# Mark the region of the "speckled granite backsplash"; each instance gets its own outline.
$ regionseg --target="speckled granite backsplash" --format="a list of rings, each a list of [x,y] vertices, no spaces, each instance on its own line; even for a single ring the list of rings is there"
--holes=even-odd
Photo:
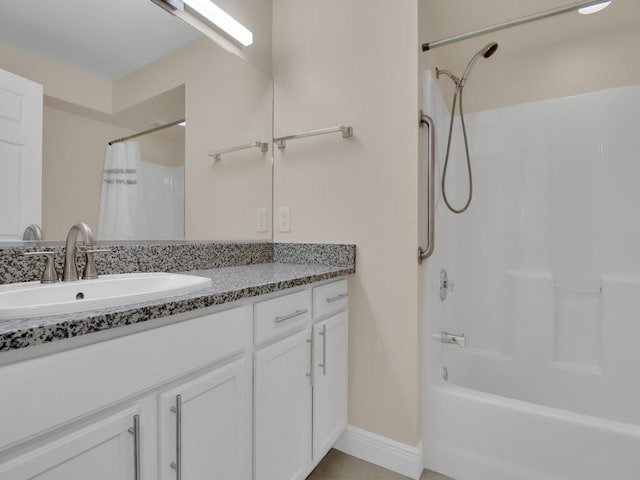
[[[293,263],[320,264],[338,266],[355,266],[355,245],[289,244],[266,242],[212,242],[194,241],[160,242],[145,241],[143,242],[99,242],[100,246],[110,249],[109,253],[96,255],[95,260],[99,274],[110,274],[161,271],[168,272],[178,272],[265,263]],[[38,280],[45,264],[44,258],[24,257],[23,253],[27,251],[54,251],[56,255],[56,265],[58,272],[62,272],[65,246],[59,242],[45,242],[38,244],[29,242],[22,244],[0,244],[0,284]],[[84,256],[80,251],[77,255],[78,268],[80,273],[84,267]]]
[[[273,263],[317,264],[346,267],[355,266],[356,258],[356,250],[355,245],[346,244],[288,243],[274,243]]]

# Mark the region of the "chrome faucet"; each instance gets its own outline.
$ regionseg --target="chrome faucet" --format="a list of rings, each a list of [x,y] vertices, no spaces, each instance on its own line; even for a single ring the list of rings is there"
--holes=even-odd
[[[75,261],[77,237],[78,233],[82,233],[84,244],[87,246],[93,246],[95,242],[93,233],[91,229],[86,223],[80,222],[71,227],[67,235],[66,244],[64,268],[62,277],[62,281],[75,281],[79,279],[76,262]],[[85,272],[90,272],[94,273],[93,279],[97,277],[94,272],[96,271],[93,261],[93,255],[87,255],[87,266]]]
[[[43,234],[42,230],[39,225],[35,224],[30,224],[25,230],[23,234],[23,240],[34,240],[36,241],[43,240]]]

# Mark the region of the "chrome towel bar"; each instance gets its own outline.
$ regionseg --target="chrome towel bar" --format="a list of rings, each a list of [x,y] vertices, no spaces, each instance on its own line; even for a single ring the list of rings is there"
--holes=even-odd
[[[292,140],[314,136],[327,134],[334,133],[341,133],[343,138],[349,138],[353,136],[353,128],[348,126],[339,125],[339,126],[305,132],[277,138],[273,140],[279,149],[285,149],[287,140]]]
[[[223,154],[234,152],[247,149],[256,147],[260,148],[262,153],[266,153],[268,150],[268,142],[262,142],[256,141],[246,144],[232,147],[225,149],[223,149],[209,153],[209,156],[213,158],[217,161],[221,160]]]

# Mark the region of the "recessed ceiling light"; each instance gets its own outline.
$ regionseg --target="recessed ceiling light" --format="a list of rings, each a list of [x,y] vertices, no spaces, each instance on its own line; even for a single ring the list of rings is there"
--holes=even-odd
[[[596,13],[602,10],[608,6],[613,2],[611,1],[605,1],[589,6],[578,9],[579,14],[591,14]]]

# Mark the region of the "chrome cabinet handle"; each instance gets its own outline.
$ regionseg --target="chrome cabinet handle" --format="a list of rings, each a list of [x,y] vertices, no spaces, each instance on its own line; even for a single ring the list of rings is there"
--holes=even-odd
[[[311,385],[313,385],[313,379],[312,375],[313,371],[313,349],[312,338],[307,338],[305,342],[309,344],[309,370],[306,374],[307,377],[309,377]]]
[[[176,406],[171,408],[171,412],[176,413],[176,461],[171,463],[171,467],[176,471],[176,480],[182,480],[182,436],[181,432],[182,428],[182,402],[181,395],[176,395]]]
[[[307,313],[309,309],[303,309],[301,310],[297,310],[294,312],[285,316],[275,317],[275,323],[280,323],[287,320],[300,316]]]
[[[328,303],[332,303],[344,298],[348,297],[348,293],[342,293],[344,294],[339,294],[333,297],[330,297],[326,298],[326,302]]]
[[[133,426],[128,429],[128,432],[132,434],[134,438],[134,480],[141,480],[141,466],[140,443],[140,424],[139,415],[133,415]]]
[[[327,342],[326,337],[326,325],[325,323],[322,327],[322,331],[319,332],[319,335],[323,337],[322,359],[322,363],[318,364],[323,370],[323,376],[326,376],[326,346]]]

